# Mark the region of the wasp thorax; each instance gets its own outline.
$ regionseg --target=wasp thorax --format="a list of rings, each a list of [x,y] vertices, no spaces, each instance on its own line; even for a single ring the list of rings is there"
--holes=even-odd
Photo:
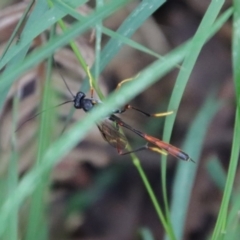
[[[94,103],[93,103],[92,99],[88,99],[84,98],[86,99],[82,99],[82,107],[85,112],[87,112],[93,108],[94,107]]]

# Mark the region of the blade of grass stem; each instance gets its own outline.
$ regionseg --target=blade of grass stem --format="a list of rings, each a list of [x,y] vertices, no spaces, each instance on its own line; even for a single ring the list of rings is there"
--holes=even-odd
[[[140,234],[140,239],[143,240],[154,240],[154,238],[152,232],[151,233],[150,229],[146,228],[141,228],[138,232],[139,236]]]
[[[50,174],[50,170],[44,174],[41,182],[33,193],[31,200],[30,207],[26,237],[26,240],[37,239],[42,240],[42,234],[46,228],[46,211],[45,195],[48,189]],[[48,147],[49,147],[52,140],[53,132],[53,123],[52,119],[53,111],[49,111],[41,114],[41,119],[40,132],[38,142],[38,153],[37,155],[36,168],[41,162],[44,154]],[[52,63],[53,59],[51,55],[47,62],[47,68],[46,77],[45,75],[42,77],[46,78],[45,82],[43,98],[42,105],[42,110],[47,109],[51,106],[51,97],[53,93],[51,85]],[[52,38],[55,31],[53,26],[50,33],[50,38]]]
[[[131,39],[126,37],[122,35],[117,32],[112,31],[112,30],[105,27],[103,27],[102,32],[106,35],[110,37],[119,41],[120,41],[126,45],[127,45],[133,48],[156,58],[159,59],[163,58],[163,56],[140,44]]]
[[[239,31],[240,27],[240,3],[238,0],[234,0],[233,2],[234,4],[233,23],[233,38],[232,49],[233,69],[234,81],[236,94],[237,104],[238,108],[240,108],[240,98],[239,100],[240,92],[240,70],[239,66],[240,60],[240,56],[239,52],[240,48],[240,35]]]
[[[101,59],[100,56],[101,50],[102,32],[103,28],[102,21],[101,21],[96,24],[96,33],[95,50],[95,63],[94,72],[94,76],[96,80],[99,78],[100,72],[100,63]],[[104,4],[103,0],[96,0],[96,4],[97,8],[104,6]]]
[[[216,157],[212,157],[207,163],[207,167],[206,165],[209,174],[212,179],[219,189],[223,191],[226,183],[226,174],[221,164],[219,159],[215,156]]]
[[[178,164],[177,171],[175,176],[173,189],[171,209],[171,219],[176,237],[176,239],[183,239],[184,228],[189,204],[192,190],[196,173],[204,142],[204,139],[211,121],[216,113],[219,109],[221,105],[212,93],[211,93],[199,111],[192,124],[187,135],[185,142],[182,148],[187,151],[197,164],[190,164],[186,165],[185,163],[179,161]]]
[[[18,106],[19,102],[19,96],[17,93],[14,97],[13,101],[12,118],[12,123],[11,144],[11,155],[9,163],[8,175],[7,192],[7,196],[11,196],[12,192],[16,190],[18,182],[18,163],[19,155],[17,149],[17,142],[15,130],[17,125]],[[9,224],[7,229],[6,230],[6,235],[4,239],[9,240],[17,240],[18,238],[18,208],[16,205],[9,220]]]
[[[162,210],[153,191],[151,186],[145,173],[138,158],[135,158],[133,154],[131,154],[133,161],[134,166],[136,167],[141,178],[147,191],[149,195],[156,212],[161,222],[166,233],[171,240],[175,240],[176,238],[173,231],[172,230],[171,226],[168,225],[168,222],[167,222]]]
[[[194,66],[196,62],[202,48],[208,39],[208,33],[211,32],[214,23],[225,1],[223,0],[213,0],[210,4],[196,32],[190,43],[188,51],[184,60],[178,76],[169,102],[168,111],[173,109],[177,113],[183,93]],[[162,175],[161,178],[162,182],[163,196],[165,208],[165,212],[170,222],[169,206],[168,203],[166,184],[166,167],[167,165],[166,160],[166,156],[163,156],[161,162],[161,171]],[[177,114],[171,114],[168,118],[164,125],[163,138],[164,141],[169,142],[171,136],[172,130],[174,123]]]
[[[234,128],[233,139],[231,154],[229,167],[228,171],[226,184],[220,209],[214,231],[212,237],[214,240],[222,237],[226,230],[226,222],[230,199],[233,187],[239,157],[240,145],[240,99],[239,101],[240,95],[240,80],[239,82],[240,76],[240,72],[239,68],[240,62],[240,53],[239,55],[240,47],[240,36],[239,32],[240,20],[240,2],[235,0],[234,2],[233,25],[233,46],[232,50],[233,66],[233,70],[234,80],[236,95],[236,112]]]
[[[234,197],[233,201],[231,203],[232,206],[230,212],[228,219],[227,228],[225,235],[224,234],[223,239],[227,240],[229,239],[234,240],[238,240],[239,238],[240,233],[239,222],[239,218],[240,200],[240,194],[239,187],[237,192],[238,192]]]
[[[211,239],[217,239],[222,238],[225,233],[226,229],[226,222],[229,203],[231,195],[237,167],[239,157],[240,145],[240,123],[239,125],[240,118],[240,114],[237,108],[236,113],[234,131],[233,141],[232,146],[230,161],[229,169],[228,170],[227,179],[225,187],[222,201],[216,224],[214,230],[213,234]]]

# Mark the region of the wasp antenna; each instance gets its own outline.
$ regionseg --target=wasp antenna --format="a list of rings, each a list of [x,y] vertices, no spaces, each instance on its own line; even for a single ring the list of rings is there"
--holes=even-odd
[[[67,103],[73,102],[75,100],[70,100],[66,101],[62,103],[52,107],[48,109],[43,110],[34,115],[25,121],[21,124],[20,125],[15,131],[16,132],[24,125],[31,120],[35,118],[41,114],[45,112],[55,108],[63,105]]]
[[[74,99],[75,97],[75,96],[72,92],[67,84],[67,83],[64,78],[63,75],[62,75],[60,70],[53,56],[53,61],[55,66],[58,70],[58,72],[64,83],[66,87]]]
[[[45,110],[45,111],[58,107],[66,104],[72,102],[74,102],[74,98],[73,100],[69,100],[54,106],[49,109]]]
[[[192,159],[190,157],[188,161],[190,161],[194,163],[197,163]]]

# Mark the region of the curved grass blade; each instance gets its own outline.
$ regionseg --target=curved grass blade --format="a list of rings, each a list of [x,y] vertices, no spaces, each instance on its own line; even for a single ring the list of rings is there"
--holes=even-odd
[[[239,67],[240,61],[240,36],[239,32],[240,14],[240,2],[236,0],[233,3],[233,7],[234,12],[233,17],[233,45],[232,49],[233,67],[234,82],[235,86],[236,96],[237,101],[236,104],[236,112],[234,128],[233,139],[231,154],[229,167],[227,177],[226,186],[225,186],[223,198],[218,216],[217,221],[212,237],[212,239],[218,239],[223,236],[226,230],[226,226],[228,210],[235,177],[238,163],[239,160],[240,144],[240,88],[239,90],[240,84],[240,71]]]
[[[18,167],[19,153],[17,147],[17,142],[15,130],[17,126],[18,109],[19,101],[19,96],[17,93],[14,97],[13,101],[12,118],[12,124],[11,149],[11,153],[8,170],[7,182],[6,186],[7,188],[7,192],[6,196],[10,196],[12,192],[16,190],[18,183]],[[18,238],[18,224],[19,220],[18,218],[19,210],[16,205],[13,211],[13,213],[10,218],[8,227],[6,230],[6,234],[4,238],[4,239],[9,240],[17,240]]]
[[[42,178],[45,180],[40,182],[30,199],[30,206],[28,223],[25,240],[30,240],[32,239],[39,240],[43,239],[42,233],[45,232],[47,234],[46,230],[47,228],[46,213],[45,209],[47,208],[44,197],[49,187],[50,171],[47,171]],[[46,112],[43,114],[41,114],[41,122],[39,130],[38,143],[38,148],[37,159],[35,163],[36,167],[41,163],[44,154],[50,145],[53,139],[52,139],[54,126],[53,121],[54,110]],[[53,59],[51,55],[47,61],[46,80],[45,80],[42,104],[42,109],[49,109],[50,104],[51,105],[53,93],[52,85],[51,81],[52,69],[53,64],[52,63]],[[53,26],[50,33],[50,38],[52,38],[55,30]],[[36,234],[40,232],[42,234]]]
[[[177,171],[175,176],[173,189],[171,209],[171,219],[176,237],[178,240],[183,239],[183,232],[184,228],[189,204],[192,190],[196,173],[204,142],[204,139],[211,121],[216,113],[219,109],[221,105],[214,95],[210,93],[210,95],[206,100],[204,104],[197,115],[191,126],[185,141],[183,148],[185,150],[189,153],[196,162],[196,164],[189,164],[187,165],[179,161]]]
[[[209,37],[209,32],[213,31],[213,25],[216,20],[223,5],[225,1],[223,0],[213,0],[210,4],[200,24],[196,33],[192,39],[186,56],[183,63],[176,81],[168,107],[168,111],[173,109],[177,112],[179,107],[182,96],[188,80],[202,48],[207,41]],[[167,166],[166,160],[167,158],[163,155],[161,163],[161,169],[162,177],[161,175],[162,183],[163,195],[166,213],[169,218],[169,209],[167,196],[166,183],[166,164]],[[169,142],[171,134],[175,119],[177,114],[174,114],[168,117],[168,121],[165,121],[163,135],[163,141]]]
[[[234,240],[238,240],[240,233],[239,222],[239,218],[240,200],[240,192],[238,187],[237,192],[234,196],[235,197],[230,199],[234,201],[231,201],[231,209],[228,218],[227,226],[226,231],[223,237],[224,240],[228,240],[229,239]]]
[[[224,169],[220,162],[220,160],[215,156],[216,157],[212,157],[207,163],[207,169],[209,173],[209,174],[219,189],[223,191],[226,183],[226,174]]]

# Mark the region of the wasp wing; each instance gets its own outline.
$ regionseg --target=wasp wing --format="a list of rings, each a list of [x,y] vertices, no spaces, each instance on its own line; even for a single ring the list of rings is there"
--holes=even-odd
[[[117,149],[118,153],[121,153],[127,148],[128,142],[127,138],[121,133],[119,131],[118,127],[114,126],[114,123],[106,121],[104,121],[99,124],[97,124],[98,128],[101,133],[104,140],[108,142],[111,146]]]

